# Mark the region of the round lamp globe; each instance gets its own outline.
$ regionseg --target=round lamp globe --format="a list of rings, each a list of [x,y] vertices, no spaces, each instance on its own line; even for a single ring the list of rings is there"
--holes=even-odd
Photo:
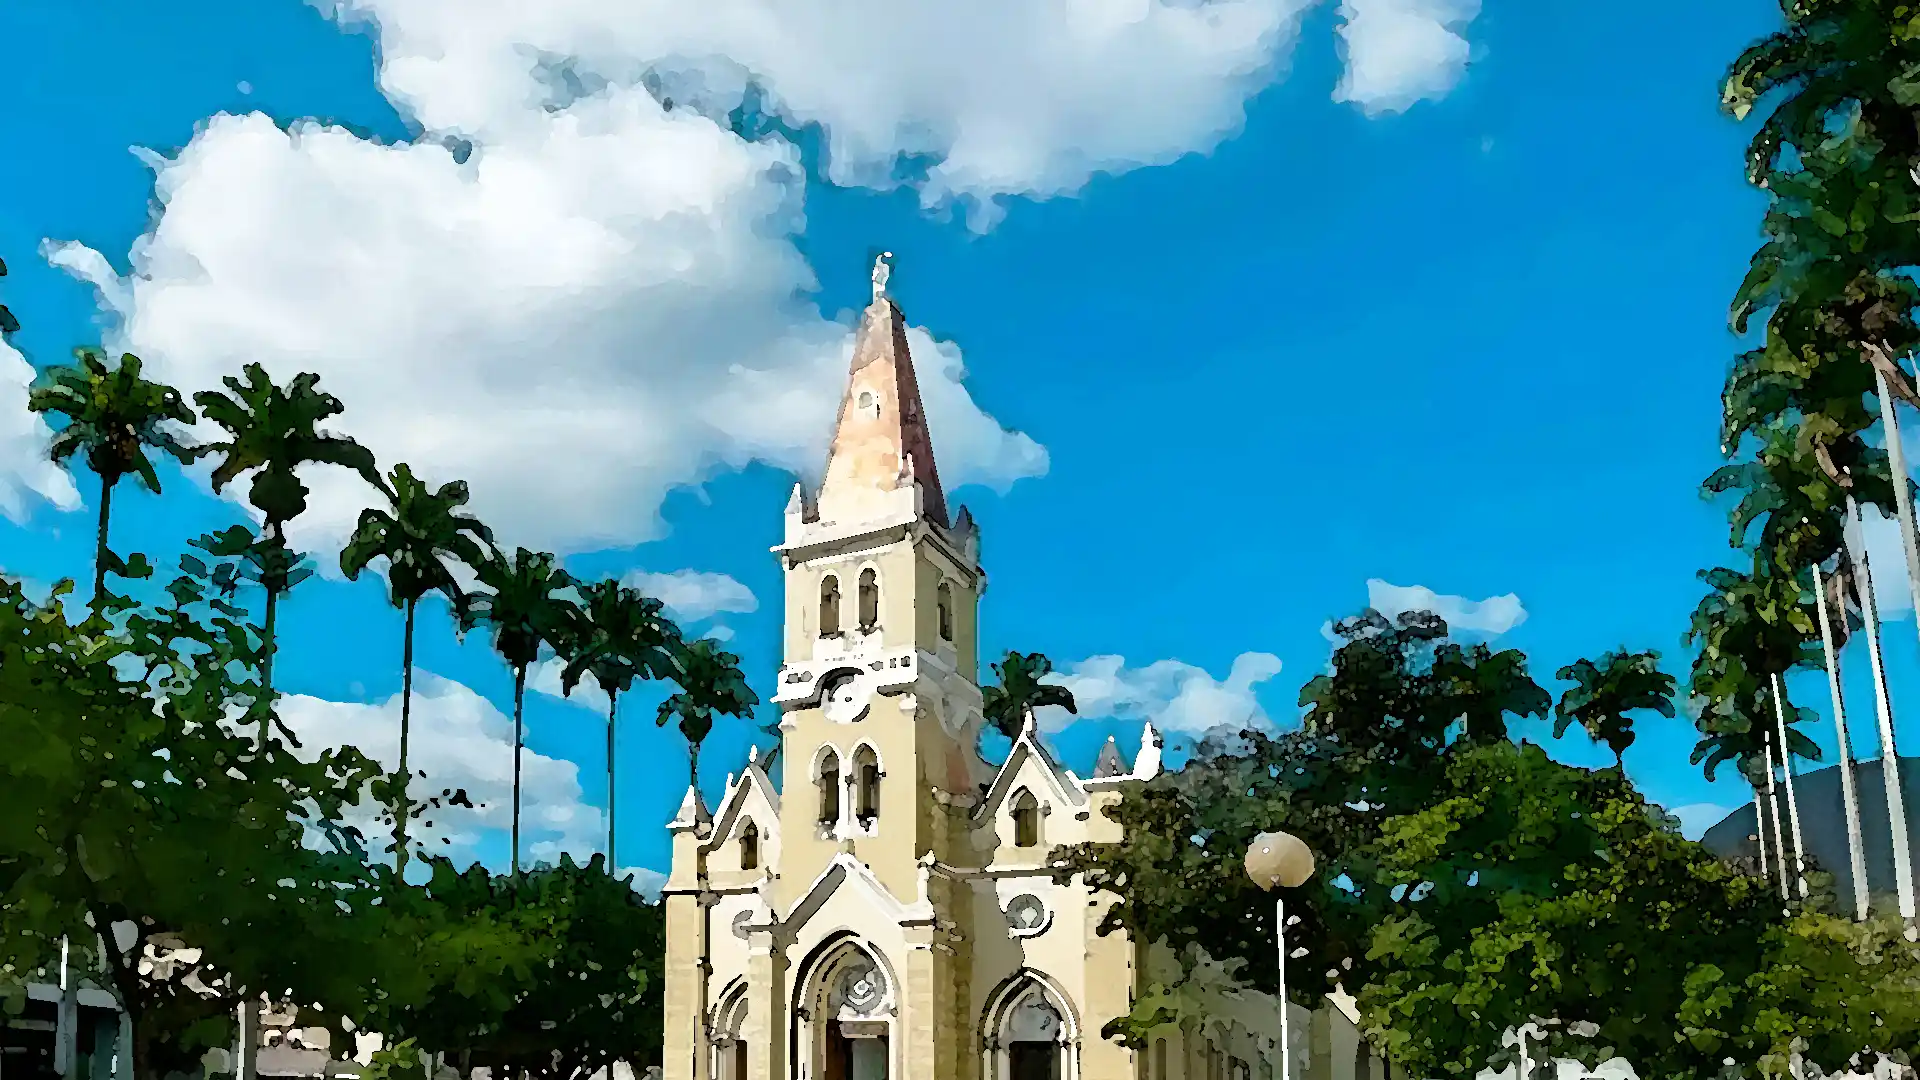
[[[1284,831],[1261,833],[1250,844],[1244,865],[1250,878],[1263,889],[1284,888],[1297,888],[1311,878],[1315,870],[1315,860],[1307,845],[1298,838]]]

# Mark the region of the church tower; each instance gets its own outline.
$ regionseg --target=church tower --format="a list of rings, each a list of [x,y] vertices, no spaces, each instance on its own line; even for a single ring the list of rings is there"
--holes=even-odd
[[[976,631],[978,599],[984,587],[977,528],[965,508],[949,519],[901,311],[885,291],[889,255],[875,264],[873,298],[861,318],[822,482],[814,494],[797,484],[785,516],[785,542],[777,548],[786,577],[784,654],[775,701],[783,709],[782,860],[777,902],[791,904],[842,851],[865,863],[890,893],[908,902],[920,892],[920,860],[965,861],[969,847],[965,814],[990,776],[977,751],[981,714]]]

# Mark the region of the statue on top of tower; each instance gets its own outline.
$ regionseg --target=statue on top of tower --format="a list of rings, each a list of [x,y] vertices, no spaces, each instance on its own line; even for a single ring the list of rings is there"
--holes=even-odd
[[[880,301],[886,294],[886,286],[891,274],[893,254],[889,251],[883,251],[875,260],[871,275],[874,302]]]

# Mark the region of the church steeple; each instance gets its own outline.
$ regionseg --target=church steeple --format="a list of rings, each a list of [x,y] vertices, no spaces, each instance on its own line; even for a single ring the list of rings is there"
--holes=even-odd
[[[891,269],[890,252],[877,258],[873,273],[873,300],[865,310],[856,334],[852,361],[820,491],[813,507],[815,520],[843,525],[892,518],[909,510],[913,517],[950,527],[902,314],[884,289]]]

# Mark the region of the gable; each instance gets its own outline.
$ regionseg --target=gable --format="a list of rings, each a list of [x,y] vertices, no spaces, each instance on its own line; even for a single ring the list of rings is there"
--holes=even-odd
[[[1021,732],[975,813],[975,826],[979,827],[996,818],[1015,789],[1025,785],[1043,802],[1050,799],[1062,807],[1078,810],[1087,805],[1087,795],[1072,775],[1058,764],[1039,742],[1031,719]]]
[[[749,761],[739,780],[729,788],[708,838],[702,846],[703,850],[709,852],[732,840],[744,825],[742,819],[751,819],[756,825],[763,843],[777,838],[779,826],[779,796],[757,761]]]

